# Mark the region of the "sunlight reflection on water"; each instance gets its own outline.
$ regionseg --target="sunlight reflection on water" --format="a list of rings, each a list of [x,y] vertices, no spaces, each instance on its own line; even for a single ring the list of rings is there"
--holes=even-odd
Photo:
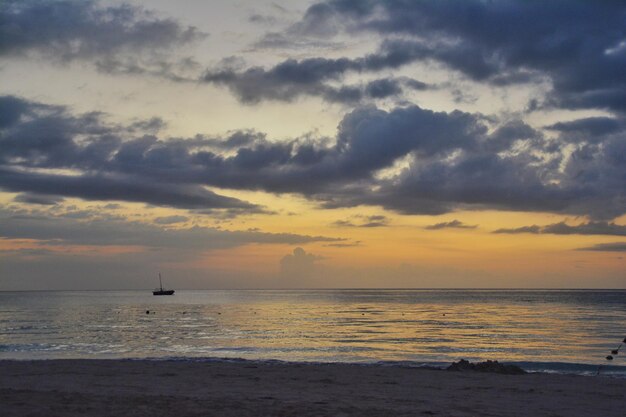
[[[54,358],[229,357],[299,361],[394,361],[449,362],[457,359],[559,362],[604,364],[607,351],[615,348],[626,334],[626,291],[608,291],[355,290],[303,291],[179,291],[172,297],[153,297],[150,292],[134,291],[87,292],[0,292],[0,358]]]

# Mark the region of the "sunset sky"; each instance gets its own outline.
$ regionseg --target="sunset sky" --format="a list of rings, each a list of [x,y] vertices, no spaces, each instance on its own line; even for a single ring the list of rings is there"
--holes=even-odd
[[[4,0],[0,5],[0,290],[152,288],[160,271],[173,288],[476,287],[626,288],[626,7],[622,2],[563,1],[343,0],[317,1],[157,0],[136,1]]]

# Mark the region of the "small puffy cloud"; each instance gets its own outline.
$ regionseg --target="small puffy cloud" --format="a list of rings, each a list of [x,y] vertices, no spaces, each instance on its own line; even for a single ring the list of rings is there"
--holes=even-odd
[[[280,261],[280,271],[282,276],[285,277],[296,280],[303,280],[312,277],[317,272],[318,266],[317,262],[323,259],[323,257],[308,253],[300,247],[294,249],[292,254],[285,255]]]

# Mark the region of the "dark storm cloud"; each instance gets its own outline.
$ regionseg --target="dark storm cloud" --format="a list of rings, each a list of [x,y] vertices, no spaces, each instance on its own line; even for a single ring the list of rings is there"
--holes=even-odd
[[[360,107],[345,115],[334,139],[306,137],[274,141],[255,131],[231,132],[224,137],[160,138],[150,135],[135,135],[129,127],[107,124],[99,113],[72,116],[65,109],[9,98],[3,102],[14,114],[0,131],[0,182],[3,189],[47,196],[78,197],[90,200],[123,200],[190,209],[213,214],[220,209],[224,215],[264,211],[258,206],[211,192],[206,187],[300,194],[328,208],[373,205],[408,214],[442,214],[460,209],[491,209],[550,212],[591,216],[595,221],[612,219],[624,213],[626,199],[623,180],[626,175],[626,144],[623,131],[614,133],[599,141],[582,139],[564,148],[561,140],[547,138],[523,122],[514,120],[499,122],[481,115],[462,112],[436,112],[415,106],[399,107],[387,111],[372,107]]]
[[[475,229],[478,225],[468,225],[456,219],[448,222],[443,222],[431,225],[424,227],[425,229],[430,230],[439,230],[448,228],[467,229]]]
[[[590,2],[562,0],[546,2],[503,0],[494,2],[441,0],[414,1],[396,0],[374,0],[357,2],[350,0],[328,0],[311,5],[300,21],[286,31],[293,37],[302,36],[329,38],[338,33],[366,31],[378,33],[383,40],[380,53],[402,57],[399,62],[407,63],[416,60],[435,61],[476,81],[499,85],[531,81],[547,77],[552,81],[553,89],[548,96],[548,104],[570,108],[600,108],[621,112],[626,111],[626,47],[626,7],[623,2]]]
[[[613,243],[609,243],[597,244],[590,247],[579,248],[578,251],[588,251],[611,252],[626,252],[626,242],[617,242]]]
[[[127,4],[106,6],[95,0],[57,0],[53,1],[39,0],[5,0],[0,7],[0,56],[8,57],[37,55],[60,62],[68,62],[76,60],[92,60],[98,69],[105,72],[148,73],[163,75],[188,68],[192,63],[189,59],[173,60],[157,54],[201,39],[206,36],[194,27],[184,26],[172,19],[158,17],[155,13]]]
[[[603,235],[626,236],[626,225],[619,225],[612,222],[592,221],[587,223],[582,223],[578,225],[571,226],[563,222],[553,224],[545,226],[540,226],[534,225],[511,229],[498,229],[492,233],[505,233],[509,234],[524,233],[547,234],[570,235],[570,234],[585,235]]]
[[[195,227],[183,229],[164,229],[150,224],[118,220],[94,219],[86,221],[64,217],[40,214],[22,215],[0,208],[0,236],[7,239],[35,239],[51,245],[91,245],[104,246],[117,245],[144,246],[156,248],[169,248],[203,250],[230,248],[252,243],[267,244],[300,244],[314,242],[340,242],[344,239],[319,236],[313,236],[284,233],[269,233],[254,231],[235,231],[206,227]]]

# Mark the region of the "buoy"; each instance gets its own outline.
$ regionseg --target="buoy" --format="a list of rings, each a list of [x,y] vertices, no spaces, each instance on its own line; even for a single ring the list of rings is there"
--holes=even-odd
[[[150,310],[146,310],[146,314],[150,314]]]

